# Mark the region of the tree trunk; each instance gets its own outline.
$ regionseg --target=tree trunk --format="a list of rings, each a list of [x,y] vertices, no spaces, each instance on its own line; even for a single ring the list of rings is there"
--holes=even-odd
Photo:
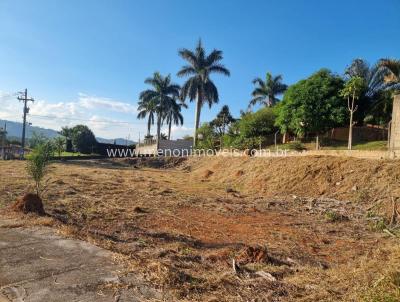
[[[160,113],[157,117],[157,141],[160,141],[161,137],[161,117]]]
[[[273,96],[269,95],[268,94],[268,98],[267,107],[272,107],[273,103]]]
[[[171,136],[171,131],[172,121],[172,117],[169,122],[168,135],[168,140],[170,140]]]
[[[147,131],[147,136],[150,137],[151,127],[151,121],[150,116],[148,120]]]
[[[352,150],[352,140],[353,134],[352,136],[353,128],[353,115],[355,110],[354,109],[354,105],[355,97],[353,92],[353,96],[351,106],[349,109],[350,111],[350,118],[349,131],[348,146],[348,150]]]
[[[352,138],[353,122],[353,111],[350,111],[350,120],[349,129],[348,146],[348,150],[351,150],[352,148]]]
[[[193,140],[193,147],[196,147],[198,138],[197,137],[197,131],[199,127],[200,122],[201,104],[201,94],[199,91],[197,94],[196,106],[195,113],[195,128]]]
[[[285,131],[282,137],[282,144],[285,144],[287,139],[287,132]]]

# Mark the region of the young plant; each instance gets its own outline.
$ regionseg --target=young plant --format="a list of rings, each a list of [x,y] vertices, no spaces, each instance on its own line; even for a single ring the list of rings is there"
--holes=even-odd
[[[32,178],[35,184],[36,195],[40,197],[42,189],[42,181],[47,172],[47,167],[50,161],[50,159],[53,153],[53,146],[48,142],[46,143],[37,145],[33,150],[27,157],[27,172]]]
[[[359,99],[365,89],[365,82],[363,78],[359,77],[353,77],[345,84],[344,88],[340,91],[341,96],[347,99],[348,107],[350,114],[349,134],[348,143],[348,149],[351,150],[352,148],[352,132],[354,124],[353,119],[354,112],[357,111],[358,107],[354,102]]]

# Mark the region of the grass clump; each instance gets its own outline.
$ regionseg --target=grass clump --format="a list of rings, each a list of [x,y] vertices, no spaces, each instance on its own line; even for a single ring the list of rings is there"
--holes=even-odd
[[[329,211],[329,210],[325,212],[325,219],[329,222],[338,222],[345,221],[349,220],[348,217],[342,214],[333,211]]]

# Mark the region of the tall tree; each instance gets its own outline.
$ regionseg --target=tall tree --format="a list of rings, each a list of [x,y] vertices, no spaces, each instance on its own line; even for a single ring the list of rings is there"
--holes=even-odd
[[[155,116],[156,112],[156,103],[154,100],[150,100],[144,101],[142,100],[138,102],[138,110],[139,112],[137,116],[138,119],[142,119],[146,118],[146,115],[148,117],[147,124],[147,137],[151,137],[151,127],[154,123]]]
[[[354,125],[353,121],[353,117],[354,113],[358,109],[358,105],[355,103],[360,97],[365,90],[365,82],[363,78],[355,76],[345,83],[344,88],[341,90],[340,95],[347,99],[347,103],[350,114],[349,134],[348,141],[348,149],[351,150],[352,148],[352,130]]]
[[[318,135],[332,128],[342,124],[346,119],[346,108],[342,98],[338,95],[343,87],[343,82],[342,78],[333,74],[328,69],[322,69],[315,73],[308,78],[300,81],[293,85],[291,85],[285,93],[283,99],[279,104],[279,109],[277,113],[276,125],[280,128],[282,133],[289,131],[300,136],[307,134],[313,134]]]
[[[179,125],[183,125],[183,120],[184,120],[183,116],[181,112],[182,107],[187,108],[187,105],[184,103],[179,103],[178,104],[177,99],[173,99],[173,100],[169,105],[165,113],[165,117],[164,118],[166,122],[168,125],[168,135],[167,137],[169,141],[171,137],[171,132],[172,124]]]
[[[380,66],[379,62],[371,67],[366,60],[360,59],[359,58],[353,60],[351,64],[346,68],[345,72],[345,76],[350,79],[357,77],[362,78],[366,86],[364,93],[367,98],[374,99],[378,93],[382,90],[385,82],[385,77],[387,74],[388,70]]]
[[[257,86],[252,93],[253,98],[251,100],[249,104],[249,108],[250,108],[258,103],[270,107],[274,105],[274,104],[280,100],[275,96],[284,93],[287,89],[287,85],[282,83],[282,76],[280,75],[274,76],[267,71],[265,81],[260,78],[255,78],[252,83]]]
[[[140,101],[145,103],[154,102],[155,106],[155,111],[157,118],[157,140],[159,141],[161,138],[161,127],[163,119],[167,110],[174,99],[179,97],[179,85],[172,83],[170,75],[162,76],[159,72],[155,72],[152,77],[146,78],[145,83],[153,87],[140,93]]]
[[[221,62],[223,58],[223,54],[222,51],[214,49],[209,55],[207,55],[200,39],[194,51],[187,49],[181,49],[178,53],[188,64],[183,66],[178,73],[178,76],[183,77],[189,77],[181,89],[181,98],[184,99],[189,98],[190,102],[196,100],[195,121],[194,146],[196,146],[197,140],[197,129],[199,128],[201,111],[202,106],[206,103],[211,107],[215,103],[219,101],[218,91],[210,76],[213,73],[219,73],[226,76],[230,75],[229,71]]]
[[[88,126],[84,125],[77,125],[72,128],[72,143],[75,150],[81,153],[86,154],[90,154],[94,152],[97,146],[97,141],[94,134],[93,133],[89,128]]]
[[[53,139],[53,143],[54,147],[57,152],[60,158],[62,153],[65,149],[66,138],[62,136],[58,136]]]
[[[235,120],[231,114],[228,106],[224,105],[219,112],[214,120],[210,122],[210,125],[214,127],[219,135],[221,136],[225,134],[228,127],[231,123],[235,122]]]
[[[386,120],[390,120],[391,113],[390,109],[391,105],[391,99],[387,92],[394,92],[400,90],[400,60],[392,59],[381,59],[375,64],[370,66],[366,60],[360,59],[356,59],[345,69],[345,75],[348,80],[352,78],[359,77],[363,79],[365,84],[364,90],[360,95],[358,101],[358,110],[355,112],[354,119],[360,124],[373,117],[374,122],[382,122]]]
[[[58,133],[61,135],[65,137],[66,144],[65,145],[65,151],[69,152],[73,151],[72,140],[72,136],[73,132],[72,128],[67,127],[69,126],[65,126],[63,127],[62,127],[60,132]]]

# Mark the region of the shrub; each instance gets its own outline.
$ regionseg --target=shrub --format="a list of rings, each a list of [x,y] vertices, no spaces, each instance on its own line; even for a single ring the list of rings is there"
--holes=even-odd
[[[40,196],[41,191],[42,187],[41,183],[47,171],[47,167],[49,163],[54,150],[52,145],[48,142],[46,143],[37,145],[33,150],[27,157],[27,172],[32,178],[35,184],[36,195]]]
[[[269,136],[274,133],[277,129],[274,125],[275,121],[275,113],[273,108],[263,108],[253,113],[247,113],[243,115],[241,119],[232,124],[228,133],[223,138],[224,146],[239,149],[256,149],[265,142],[265,137]]]
[[[301,142],[297,141],[289,143],[288,144],[284,146],[288,147],[286,148],[290,150],[301,151],[306,150],[306,147]]]

